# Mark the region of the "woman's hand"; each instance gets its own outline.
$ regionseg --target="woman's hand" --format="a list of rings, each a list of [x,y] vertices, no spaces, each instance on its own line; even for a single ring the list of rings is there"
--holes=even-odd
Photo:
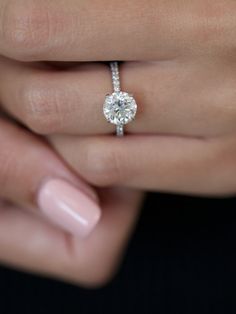
[[[86,179],[91,183],[98,186],[124,185],[148,189],[201,194],[228,194],[235,193],[235,173],[236,95],[235,91],[236,73],[235,60],[236,34],[235,19],[236,3],[232,0],[217,1],[203,0],[181,1],[168,1],[154,0],[146,2],[140,0],[136,1],[98,0],[91,2],[70,0],[66,1],[24,0],[19,2],[15,0],[8,1],[0,0],[0,53],[9,59],[2,58],[0,62],[0,79],[3,83],[0,88],[0,99],[3,107],[7,112],[37,133],[47,136],[63,157]],[[106,93],[111,91],[111,81],[109,68],[104,64],[95,63],[78,65],[77,69],[69,67],[61,71],[53,64],[12,62],[9,58],[27,61],[99,61],[104,60],[141,61],[143,62],[124,63],[121,69],[122,87],[135,95],[139,106],[136,121],[127,126],[127,130],[132,136],[122,139],[106,136],[102,137],[97,134],[108,135],[114,130],[114,126],[107,124],[102,113],[102,106]],[[94,137],[74,137],[88,134]]]
[[[79,175],[95,186],[110,188],[97,190],[105,214],[96,230],[85,243],[56,228],[37,216],[33,205],[46,206],[41,197],[33,198],[45,173],[79,186],[85,197],[92,196],[93,207],[99,210],[93,190],[72,174],[56,155],[43,144],[43,149],[28,132],[2,121],[1,138],[1,151],[0,182],[5,182],[0,196],[21,206],[3,205],[0,212],[0,260],[11,264],[86,284],[102,282],[109,276],[121,253],[133,224],[141,197],[139,193],[113,188],[118,185],[148,189],[190,193],[223,195],[235,193],[236,142],[235,137],[236,102],[235,85],[236,78],[235,59],[235,16],[236,5],[234,1],[174,1],[129,1],[99,0],[91,2],[82,1],[0,0],[0,56],[0,99],[2,109],[36,133],[46,136],[61,155]],[[130,136],[120,139],[109,136],[115,128],[107,124],[102,114],[102,104],[106,93],[111,91],[110,69],[103,63],[79,64],[77,68],[60,68],[56,61],[105,61],[109,60],[142,61],[135,63],[124,63],[121,70],[122,87],[134,94],[139,105],[139,112],[136,120],[126,128]],[[60,218],[59,222],[67,231],[72,226]],[[52,61],[52,63],[32,63],[28,61]],[[44,213],[49,213],[53,207],[49,205]],[[32,210],[22,211],[19,206]],[[29,195],[29,185],[34,192]],[[55,214],[47,216],[55,220]],[[18,163],[20,156],[26,157]]]
[[[97,285],[104,284],[113,274],[119,263],[138,215],[142,197],[141,193],[119,188],[94,190],[84,181],[72,172],[50,147],[41,139],[4,118],[0,118],[0,198],[6,200],[0,203],[0,262],[30,271],[41,273],[71,282],[86,285]]]
[[[141,200],[141,193],[122,189],[101,190],[99,194],[103,211],[102,219],[90,237],[84,240],[64,232],[60,229],[54,227],[46,221],[30,213],[15,205],[0,204],[0,260],[1,264],[11,265],[15,268],[44,275],[72,283],[90,287],[103,285],[113,277],[115,272],[121,261],[135,223],[137,219]]]
[[[2,3],[2,26],[0,34],[0,53],[17,60],[32,61],[61,61],[142,60],[142,62],[125,62],[121,69],[122,88],[134,94],[139,105],[137,119],[126,127],[131,136],[119,139],[107,135],[114,131],[114,126],[107,124],[101,112],[105,94],[111,91],[110,71],[107,65],[96,63],[78,64],[77,68],[70,68],[70,64],[63,69],[57,67],[58,63],[22,63],[2,58],[0,66],[0,79],[3,83],[1,87],[0,98],[3,107],[7,112],[37,133],[48,136],[49,140],[68,163],[86,180],[96,186],[107,186],[122,185],[147,189],[200,194],[226,195],[235,193],[236,126],[236,100],[235,85],[236,79],[235,56],[235,2],[230,0],[218,1],[192,0],[187,3],[183,1],[129,1],[99,0],[91,2],[66,1],[11,1]],[[93,135],[89,137],[81,137],[81,135]]]
[[[138,113],[135,121],[127,125],[126,129],[131,135],[120,139],[110,135],[114,130],[114,126],[107,123],[103,115],[102,106],[105,94],[111,91],[110,71],[108,65],[92,63],[80,64],[75,67],[58,70],[52,66],[38,63],[24,64],[4,59],[0,60],[0,78],[3,82],[0,88],[0,93],[3,106],[8,112],[35,132],[46,136],[65,160],[88,182],[98,187],[121,185],[149,190],[165,191],[209,195],[226,195],[236,193],[236,180],[234,175],[236,168],[236,95],[235,91],[236,69],[233,63],[214,60],[209,61],[205,60],[168,61],[154,62],[128,62],[121,65],[122,86],[136,97],[138,104]]]

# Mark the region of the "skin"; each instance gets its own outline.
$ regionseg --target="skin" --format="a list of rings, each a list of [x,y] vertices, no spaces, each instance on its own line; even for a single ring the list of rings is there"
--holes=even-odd
[[[106,283],[114,274],[118,266],[138,216],[140,205],[142,201],[142,192],[121,188],[94,189],[73,172],[67,166],[44,140],[24,129],[5,119],[0,119],[0,143],[1,147],[0,158],[0,199],[2,198],[0,205],[0,262],[11,266],[64,280],[72,283],[79,284],[89,287],[99,286]],[[51,177],[62,178],[86,193],[91,198],[98,202],[102,210],[102,218],[91,235],[86,239],[82,240],[58,227],[50,223],[37,207],[37,193],[43,181]]]
[[[36,147],[42,149],[39,138],[46,139],[55,150],[49,152],[86,185],[86,189],[92,190],[86,182],[97,188],[92,191],[100,197],[105,217],[107,213],[120,216],[123,211],[122,223],[116,228],[117,218],[112,218],[98,228],[97,238],[94,232],[93,244],[76,243],[76,252],[80,251],[80,257],[73,255],[70,263],[60,255],[59,262],[54,261],[49,265],[42,256],[51,249],[42,241],[42,251],[36,252],[33,240],[26,248],[19,245],[19,233],[16,238],[6,236],[10,219],[0,228],[0,258],[2,261],[83,284],[101,282],[106,280],[95,279],[103,274],[103,279],[110,276],[132,229],[142,194],[132,189],[187,193],[197,195],[229,196],[236,193],[235,0],[150,1],[134,1],[97,0],[93,1],[0,0],[0,107],[12,119],[27,127],[28,130],[22,130],[22,142],[30,136]],[[100,110],[106,94],[112,90],[109,67],[99,61],[121,60],[122,88],[133,93],[139,105],[137,119],[126,127],[129,136],[120,139],[113,136],[114,127],[106,122]],[[16,215],[23,215],[21,220],[29,238],[31,219],[36,223],[43,238],[47,227],[51,235],[53,246],[54,232],[58,232],[58,246],[62,245],[66,234],[12,206],[3,212],[13,219],[12,230],[15,230]],[[8,164],[0,173],[10,187],[0,196],[17,204],[27,205],[27,197],[21,196],[29,190],[26,184],[23,194],[11,190],[12,183]],[[95,274],[90,252],[97,245],[101,249],[101,267]],[[8,130],[17,127],[5,119],[2,128],[6,134],[13,134],[7,143],[14,150],[17,142],[14,132]],[[107,235],[111,232],[117,232],[114,242],[99,241],[99,228]],[[124,188],[118,198],[115,192],[118,185]],[[27,176],[28,169],[22,167],[22,176]],[[44,172],[48,171],[44,160],[41,163]],[[38,161],[33,164],[31,169],[37,169]],[[104,189],[108,200],[103,203]],[[21,248],[22,260],[19,258],[19,246]],[[131,203],[127,204],[127,192]],[[20,146],[15,154],[20,154]],[[120,230],[120,225],[124,226],[124,231]]]

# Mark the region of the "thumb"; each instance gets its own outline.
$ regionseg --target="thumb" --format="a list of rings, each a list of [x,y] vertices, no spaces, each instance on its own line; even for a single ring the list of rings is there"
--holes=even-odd
[[[0,198],[14,203],[27,208],[35,208],[47,218],[65,230],[79,237],[85,237],[89,235],[96,225],[100,218],[101,211],[98,202],[98,198],[95,191],[81,179],[74,175],[52,149],[38,137],[0,117]]]

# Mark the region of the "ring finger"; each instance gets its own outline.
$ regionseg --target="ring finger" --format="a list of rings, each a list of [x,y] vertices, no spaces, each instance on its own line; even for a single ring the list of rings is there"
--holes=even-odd
[[[231,65],[195,63],[189,62],[164,61],[160,62],[135,62],[121,64],[121,78],[122,88],[126,91],[133,93],[138,104],[138,111],[135,121],[127,125],[126,132],[135,133],[152,133],[204,137],[226,134],[236,130],[235,81],[235,69]],[[1,57],[0,62],[0,102],[4,109],[36,133],[43,134],[63,133],[79,135],[88,134],[108,134],[114,132],[114,126],[106,122],[102,110],[102,105],[106,94],[111,92],[112,88],[110,70],[106,64],[98,63],[92,63],[78,64],[67,69],[60,69],[40,63],[30,64],[19,63]],[[222,71],[225,75],[222,81]]]

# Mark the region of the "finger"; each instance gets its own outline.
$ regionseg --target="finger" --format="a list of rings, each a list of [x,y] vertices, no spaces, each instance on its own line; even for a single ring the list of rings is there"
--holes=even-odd
[[[81,169],[81,175],[89,182],[97,186],[108,186],[120,184],[131,187],[149,190],[204,195],[225,195],[235,193],[235,187],[236,185],[234,173],[236,165],[235,139],[219,139],[205,140],[179,137],[157,136],[129,136],[122,138],[115,138],[109,136],[99,137],[85,137],[51,136],[50,141],[54,147],[67,162],[72,165],[73,169]]]
[[[45,142],[34,136],[28,132],[0,118],[0,188],[0,197],[24,207],[37,210],[41,214],[67,231],[82,237],[89,235],[97,223],[100,217],[100,209],[95,191],[72,172],[66,166]]]
[[[54,0],[49,2],[44,0],[5,1],[1,0],[1,11],[0,54],[20,60],[54,60],[58,61],[69,60],[79,61],[104,60],[153,60],[171,58],[181,55],[212,55],[229,51],[233,54],[235,33],[231,31],[235,28],[234,19],[235,5],[234,1],[217,1],[213,3],[205,0],[194,0],[190,2],[179,0],[174,2],[170,1],[153,0],[146,2],[139,0],[135,1],[97,0],[92,2],[71,0],[66,2],[62,0]]]
[[[121,65],[121,77],[122,87],[129,92],[133,93],[138,105],[136,120],[126,126],[126,131],[130,133],[152,133],[203,137],[215,136],[236,132],[235,79],[235,65],[216,62],[211,63],[201,62],[176,62],[142,62],[125,63]],[[82,135],[83,134],[106,134],[114,132],[115,127],[107,122],[104,117],[102,108],[106,94],[111,92],[112,88],[111,81],[111,74],[108,66],[104,64],[93,63],[80,65],[73,69],[60,71],[42,65],[28,66],[3,59],[0,63],[0,100],[5,110],[22,122],[35,132],[41,134],[66,133]]]
[[[82,284],[88,286],[100,285],[105,283],[110,280],[121,260],[123,253],[138,217],[138,213],[142,196],[141,194],[134,191],[127,191],[120,189],[110,189],[112,190],[100,192],[101,201],[104,213],[102,218],[93,234],[85,241],[80,240],[63,232],[59,229],[49,224],[45,221],[39,219],[27,212],[22,211],[18,208],[12,206],[5,207],[0,209],[0,262],[15,267],[29,271],[42,274],[78,284]]]

